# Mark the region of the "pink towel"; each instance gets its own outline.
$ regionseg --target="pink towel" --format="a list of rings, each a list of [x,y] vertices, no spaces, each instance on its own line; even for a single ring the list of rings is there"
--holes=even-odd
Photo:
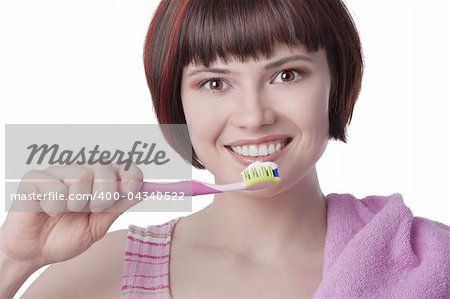
[[[360,200],[349,194],[329,194],[327,197],[328,229],[325,247],[324,268],[323,280],[313,298],[450,298],[450,264],[449,260],[450,246],[450,227],[438,222],[419,217],[414,217],[411,211],[404,203],[401,194],[394,194],[390,196],[370,196]]]

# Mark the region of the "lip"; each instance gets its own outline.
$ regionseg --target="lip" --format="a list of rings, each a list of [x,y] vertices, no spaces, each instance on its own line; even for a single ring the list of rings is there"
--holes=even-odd
[[[246,167],[250,164],[256,161],[265,162],[271,161],[273,162],[280,158],[280,156],[284,154],[286,150],[289,146],[291,144],[292,138],[290,138],[288,143],[279,151],[269,155],[259,157],[245,156],[240,155],[234,152],[227,145],[226,148],[233,158],[238,162]]]
[[[277,140],[281,141],[285,141],[293,138],[289,136],[284,134],[274,134],[276,135],[271,135],[256,139],[241,139],[225,145],[225,147],[237,146],[248,145],[256,145],[273,141]]]

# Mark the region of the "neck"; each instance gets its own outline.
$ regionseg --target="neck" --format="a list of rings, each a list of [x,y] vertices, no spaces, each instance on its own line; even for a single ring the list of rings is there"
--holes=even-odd
[[[289,188],[289,190],[271,197],[263,197],[249,196],[239,192],[235,193],[224,193],[216,195],[212,204],[203,210],[203,215],[208,218],[208,226],[205,233],[210,243],[239,252],[254,253],[268,256],[285,252],[287,248],[306,253],[315,252],[323,250],[326,232],[326,202],[319,185],[315,166],[294,186]]]

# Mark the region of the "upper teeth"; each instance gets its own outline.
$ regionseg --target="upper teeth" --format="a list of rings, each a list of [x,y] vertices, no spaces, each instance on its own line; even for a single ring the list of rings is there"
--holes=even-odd
[[[268,143],[256,145],[252,145],[236,146],[231,147],[232,151],[238,154],[245,156],[250,156],[254,157],[259,156],[264,156],[269,155],[281,150],[281,149],[286,144],[282,142],[279,142],[275,143]]]

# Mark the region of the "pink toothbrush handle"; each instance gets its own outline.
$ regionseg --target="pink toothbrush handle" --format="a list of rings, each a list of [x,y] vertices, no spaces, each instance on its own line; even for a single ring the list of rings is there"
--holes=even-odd
[[[173,183],[153,183],[144,181],[142,186],[139,192],[145,192],[150,193],[155,192],[159,192],[163,193],[168,192],[177,193],[180,195],[182,194],[186,196],[193,196],[209,194],[213,194],[232,191],[243,190],[247,189],[252,190],[261,189],[269,186],[272,184],[270,182],[257,184],[250,187],[247,187],[245,182],[217,185],[209,184],[194,180],[186,180]],[[124,193],[121,188],[119,183],[119,189],[120,193]]]
[[[171,192],[182,193],[187,196],[192,196],[208,194],[220,193],[223,191],[209,187],[202,183],[197,181],[191,180],[182,181],[173,183],[156,183],[144,182],[140,192],[163,192],[161,193],[167,192]]]

